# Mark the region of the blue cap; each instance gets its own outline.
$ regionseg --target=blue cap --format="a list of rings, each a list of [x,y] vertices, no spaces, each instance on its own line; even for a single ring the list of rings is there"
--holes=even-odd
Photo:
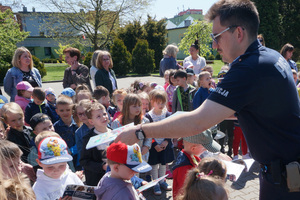
[[[68,96],[72,98],[76,93],[75,92],[72,88],[68,87],[69,88],[65,88],[61,93],[62,94]]]

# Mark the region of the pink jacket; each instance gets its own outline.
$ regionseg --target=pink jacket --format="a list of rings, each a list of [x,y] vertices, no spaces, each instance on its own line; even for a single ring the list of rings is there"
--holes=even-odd
[[[17,95],[15,97],[15,103],[19,104],[25,114],[25,109],[28,104],[30,101],[31,100]]]

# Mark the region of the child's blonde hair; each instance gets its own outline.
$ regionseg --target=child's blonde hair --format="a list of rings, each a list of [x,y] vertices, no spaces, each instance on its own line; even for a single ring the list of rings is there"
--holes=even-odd
[[[92,94],[90,91],[91,90],[87,90],[83,89],[85,90],[80,90],[76,93],[75,98],[75,103],[78,103],[78,97],[80,94],[84,94],[88,96],[89,98],[87,99],[92,100],[93,99]]]
[[[56,102],[56,106],[61,105],[69,105],[73,106],[73,101],[71,97],[64,95],[60,94],[62,95],[59,95]]]
[[[10,179],[6,179],[1,181],[1,184],[4,190],[5,191],[1,191],[1,200],[35,200],[36,198],[33,190],[31,187],[30,182],[28,178],[25,174],[22,174],[17,177],[14,177]]]
[[[6,123],[7,121],[7,113],[19,114],[23,117],[24,117],[24,113],[22,109],[19,104],[18,104],[14,102],[9,102],[11,103],[7,103],[3,105],[2,110],[2,117]]]
[[[203,71],[199,73],[197,83],[199,87],[201,87],[200,80],[201,82],[202,78],[208,75],[208,76],[212,75],[207,71]]]
[[[99,110],[106,110],[104,106],[102,104],[95,100],[92,100],[90,104],[86,110],[85,112],[88,119],[92,119],[92,111]]]
[[[180,194],[177,199],[178,200],[215,200],[228,199],[228,196],[227,192],[224,185],[224,182],[220,179],[211,175],[204,174],[204,172],[200,173],[199,169],[195,168],[191,170],[190,170],[187,175],[182,189],[181,188]]]
[[[167,96],[166,92],[161,90],[156,89],[151,91],[150,90],[149,96],[151,103],[152,101],[155,102],[162,101],[162,103],[166,103],[167,101]]]
[[[125,125],[131,122],[129,118],[130,114],[130,106],[133,105],[138,105],[141,107],[141,106],[142,104],[140,97],[136,94],[131,94],[133,93],[126,95],[125,99],[124,97],[122,113],[120,114],[118,118],[119,118],[121,124],[124,125]],[[135,116],[134,120],[134,124],[136,125],[141,123],[142,119],[142,108],[141,108],[140,109],[140,114],[136,116]]]
[[[211,175],[215,176],[219,176],[222,180],[226,180],[227,170],[225,163],[218,159],[211,157],[206,157],[202,159],[201,160],[197,168],[200,170],[198,171],[205,173],[203,174],[208,174],[212,171]]]
[[[127,94],[127,92],[123,89],[117,89],[113,92],[112,97],[112,101],[114,105],[117,105],[116,99],[117,95],[121,95],[125,97]]]
[[[79,91],[83,90],[87,90],[90,91],[90,90],[87,84],[81,84],[77,85],[77,87],[75,89],[75,91],[76,95]]]

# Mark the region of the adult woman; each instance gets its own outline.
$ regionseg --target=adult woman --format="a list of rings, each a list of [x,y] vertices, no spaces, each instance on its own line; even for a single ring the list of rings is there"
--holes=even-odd
[[[22,81],[26,81],[30,83],[33,87],[42,87],[41,76],[38,70],[39,69],[34,68],[33,65],[32,55],[28,49],[24,47],[20,47],[16,49],[16,50],[13,57],[12,62],[13,67],[8,70],[4,79],[4,89],[7,94],[11,97],[10,101],[13,102],[17,93],[16,85],[20,82]]]
[[[206,66],[206,62],[205,58],[198,56],[199,50],[198,40],[195,40],[195,43],[191,45],[189,50],[190,54],[191,55],[185,58],[183,63],[190,62],[192,63],[194,67],[193,68],[195,74],[197,75],[201,72],[202,68],[204,68]]]
[[[79,60],[81,56],[79,49],[70,47],[65,49],[64,48],[63,53],[64,53],[66,62],[71,66],[67,68],[66,67],[64,74],[63,83],[63,87],[65,88],[70,87],[74,90],[76,89],[77,85],[82,84],[86,84],[92,92],[91,88],[89,76],[89,69],[88,67],[84,65],[79,63]]]
[[[90,74],[92,81],[94,85],[95,88],[96,86],[95,79],[95,75],[98,70],[98,68],[96,66],[96,62],[98,55],[101,51],[102,50],[98,50],[94,51],[92,58],[90,62],[91,67],[90,70]]]
[[[110,93],[110,95],[112,94],[115,89],[117,89],[117,83],[115,74],[113,70],[112,71],[113,64],[111,56],[109,52],[107,51],[102,51],[100,52],[99,53],[96,62],[96,66],[98,69],[98,70],[95,75],[95,80],[96,86],[99,86],[100,85],[106,88]]]
[[[297,64],[292,60],[291,59],[293,55],[294,48],[292,44],[288,43],[286,44],[281,48],[280,53],[287,61],[289,64],[291,68],[292,69],[296,70],[297,73],[298,71]]]
[[[169,69],[178,69],[179,67],[176,60],[176,57],[179,50],[177,46],[172,44],[169,44],[163,51],[163,56],[164,56],[160,62],[160,70],[159,68],[160,76],[162,77],[164,76],[164,72]]]

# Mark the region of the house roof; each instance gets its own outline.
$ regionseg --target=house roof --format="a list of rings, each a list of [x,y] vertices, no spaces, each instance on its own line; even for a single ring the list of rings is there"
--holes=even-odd
[[[187,15],[178,16],[178,15],[173,18],[167,19],[167,22],[166,29],[171,29],[185,27],[185,21],[190,19],[191,23],[195,20],[201,20],[203,19],[203,15],[197,14],[191,14],[189,15],[185,14]]]

